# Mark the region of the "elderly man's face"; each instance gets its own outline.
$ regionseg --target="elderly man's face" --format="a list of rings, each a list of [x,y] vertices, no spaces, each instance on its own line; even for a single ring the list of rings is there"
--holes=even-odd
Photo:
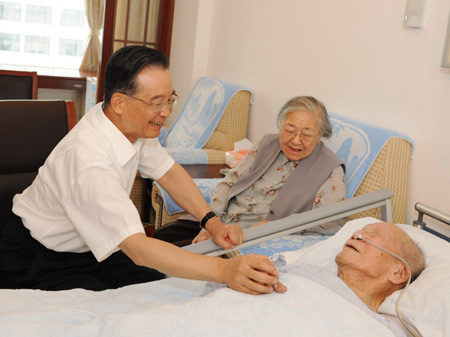
[[[384,274],[393,263],[397,262],[395,258],[363,240],[357,240],[359,234],[376,244],[394,253],[398,254],[399,244],[404,238],[405,233],[398,227],[389,223],[374,223],[365,226],[364,228],[355,232],[349,240],[347,240],[341,252],[337,255],[335,260],[339,269],[345,268],[349,268],[353,270],[358,271],[370,276],[377,277]]]
[[[297,161],[308,157],[314,150],[316,146],[320,141],[320,135],[318,121],[318,116],[303,110],[296,111],[293,111],[287,114],[282,124],[279,136],[279,140],[281,149],[287,158],[292,161]]]
[[[155,138],[159,136],[163,124],[172,111],[173,104],[166,104],[166,108],[162,111],[157,110],[169,100],[173,98],[174,91],[169,70],[156,67],[147,67],[138,74],[136,79],[137,89],[135,93],[131,96],[121,94],[124,101],[124,112],[122,115],[120,129],[129,140],[133,143],[139,138]],[[145,103],[156,104],[156,106],[151,106]]]

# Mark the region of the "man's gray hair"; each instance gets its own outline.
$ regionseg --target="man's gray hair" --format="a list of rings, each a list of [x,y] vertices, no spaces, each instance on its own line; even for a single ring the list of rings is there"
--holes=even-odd
[[[416,242],[414,242],[408,234],[408,238],[400,243],[399,254],[408,264],[410,268],[411,276],[411,282],[415,280],[422,272],[425,268],[425,258],[423,252]]]
[[[298,97],[291,98],[288,102],[284,104],[279,113],[277,119],[277,128],[280,130],[282,124],[289,113],[295,111],[306,111],[318,115],[319,132],[323,138],[330,138],[332,135],[332,127],[328,115],[327,111],[323,103],[311,96],[296,96]]]

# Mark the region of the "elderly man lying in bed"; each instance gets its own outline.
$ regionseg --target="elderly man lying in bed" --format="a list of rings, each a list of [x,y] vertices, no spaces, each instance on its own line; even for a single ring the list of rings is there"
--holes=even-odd
[[[392,293],[406,286],[410,276],[412,281],[418,277],[425,267],[425,260],[422,251],[406,232],[399,227],[390,223],[376,223],[367,225],[362,229],[355,232],[349,240],[347,240],[341,252],[337,255],[335,260],[338,267],[338,276],[372,310],[376,311],[382,302]]]
[[[296,263],[287,265],[284,255],[275,256],[275,264],[280,271],[281,279],[288,287],[290,292],[287,306],[294,306],[285,310],[299,313],[319,311],[323,310],[323,317],[336,310],[335,306],[350,315],[346,310],[354,310],[352,304],[394,332],[394,336],[406,336],[398,324],[376,313],[381,303],[394,292],[407,286],[410,275],[412,280],[418,277],[425,267],[424,255],[418,246],[403,229],[393,224],[380,222],[367,225],[361,229],[354,232],[350,238],[346,241],[341,251],[334,257],[338,268],[337,274],[323,268],[305,263],[300,258]],[[205,292],[209,293],[220,287],[216,284],[207,284]],[[362,322],[354,322],[350,320],[349,325],[359,324]],[[324,291],[322,287],[326,288],[334,294]],[[292,301],[297,295],[299,300]]]

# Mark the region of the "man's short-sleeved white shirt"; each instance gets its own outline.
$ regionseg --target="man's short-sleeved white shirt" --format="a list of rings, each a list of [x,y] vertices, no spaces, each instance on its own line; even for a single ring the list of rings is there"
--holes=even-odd
[[[13,212],[20,217],[35,239],[48,248],[59,252],[85,252],[91,250],[97,259],[101,261],[117,250],[118,244],[131,235],[137,233],[145,233],[137,210],[129,197],[138,169],[143,177],[159,180],[173,165],[174,161],[162,147],[157,139],[140,139],[133,144],[128,140],[104,114],[100,103],[93,107],[55,148],[39,171],[38,175],[31,186],[22,193],[15,196],[13,202]]]

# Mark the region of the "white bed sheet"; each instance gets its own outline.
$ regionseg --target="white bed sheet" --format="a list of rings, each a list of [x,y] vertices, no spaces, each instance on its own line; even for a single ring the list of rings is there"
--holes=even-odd
[[[2,336],[282,336],[298,336],[300,331],[302,336],[394,336],[391,332],[365,313],[331,291],[310,280],[283,273],[282,280],[289,288],[289,292],[284,294],[274,293],[262,296],[246,295],[227,288],[220,289],[204,297],[198,296],[204,287],[204,282],[182,280],[174,278],[163,281],[125,287],[121,289],[101,292],[94,292],[78,289],[68,291],[54,292],[24,290],[16,291],[0,290],[2,301],[0,316],[0,330]]]
[[[24,290],[0,290],[0,336],[131,336],[152,336],[146,332],[149,325],[158,325],[158,321],[151,316],[144,315],[134,331],[129,333],[118,333],[114,331],[126,317],[134,314],[141,313],[164,307],[164,305],[185,302],[200,295],[206,282],[174,278],[170,278],[160,281],[123,287],[119,289],[97,292],[80,289],[52,292],[54,291]]]
[[[28,290],[0,290],[0,336],[219,336],[271,336],[276,335],[291,336],[392,336],[391,332],[365,313],[360,311],[338,296],[311,281],[283,273],[279,278],[290,288],[286,294],[272,294],[260,296],[250,296],[225,288],[204,297],[199,297],[205,286],[206,282],[170,278],[165,280],[100,292],[95,292],[79,289],[55,292]],[[424,249],[428,266],[426,270],[410,287],[402,301],[401,307],[410,322],[415,323],[424,337],[449,336],[449,316],[450,244],[431,241]],[[377,219],[367,218],[350,222],[335,236],[310,247],[294,252],[287,252],[288,262],[302,261],[332,269],[335,253],[354,230]],[[388,299],[384,308],[386,313],[393,311],[392,307],[395,302],[395,295]],[[413,228],[413,238],[425,244],[418,229]],[[439,266],[437,279],[425,272],[436,272],[435,266]],[[420,288],[421,282],[431,281],[433,285]]]

